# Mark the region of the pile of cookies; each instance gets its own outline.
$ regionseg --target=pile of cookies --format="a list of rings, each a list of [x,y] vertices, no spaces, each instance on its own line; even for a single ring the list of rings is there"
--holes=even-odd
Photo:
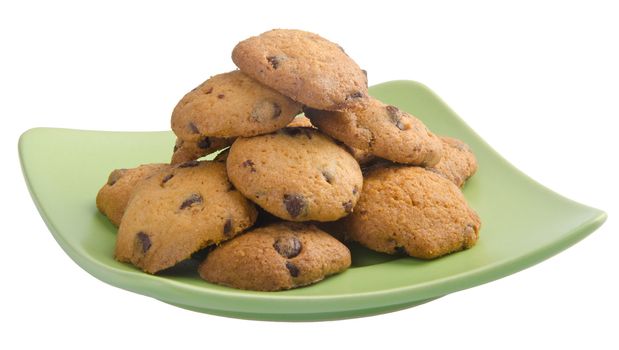
[[[351,240],[375,251],[424,259],[431,259],[472,247],[478,239],[481,219],[468,205],[459,188],[477,169],[475,157],[469,147],[459,140],[435,135],[418,119],[394,106],[386,104],[368,95],[366,73],[337,45],[315,34],[297,30],[280,30],[267,32],[240,42],[232,51],[232,59],[239,69],[212,77],[185,95],[173,110],[171,124],[177,138],[170,164],[145,164],[132,169],[115,169],[97,195],[97,207],[118,229],[115,258],[153,274],[170,268],[187,259],[202,259],[198,268],[200,276],[210,282],[237,288],[268,291],[288,289],[311,284],[348,269],[352,255],[345,244]],[[211,161],[198,159],[217,151],[218,155]]]

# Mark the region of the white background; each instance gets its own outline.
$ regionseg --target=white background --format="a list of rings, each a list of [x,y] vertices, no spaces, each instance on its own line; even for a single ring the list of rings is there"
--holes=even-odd
[[[261,0],[249,5],[227,1],[163,4],[147,2],[140,4],[102,2],[96,5],[58,1],[0,3],[0,136],[2,159],[0,277],[0,349],[37,346],[72,348],[87,344],[95,348],[271,348],[310,349],[331,347],[474,348],[617,348],[619,258],[617,169],[619,101],[619,12],[608,2],[516,2],[511,5],[473,2],[396,5],[386,1],[340,3],[335,1],[276,2]],[[411,79],[426,83],[502,155],[535,179],[569,198],[606,210],[611,217],[598,231],[568,250],[532,268],[491,283],[451,295],[412,309],[368,318],[320,323],[276,323],[236,320],[187,311],[107,285],[90,276],[67,257],[49,233],[31,201],[20,172],[17,151],[18,136],[28,128],[42,126],[103,130],[167,130],[171,109],[184,93],[211,75],[234,69],[229,53],[238,41],[275,27],[311,30],[341,44],[369,74],[370,84],[396,79]]]

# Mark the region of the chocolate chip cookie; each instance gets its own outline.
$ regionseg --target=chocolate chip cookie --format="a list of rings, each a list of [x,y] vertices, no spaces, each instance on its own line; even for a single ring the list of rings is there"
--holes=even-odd
[[[440,139],[432,133],[428,129],[420,120],[394,106],[387,105],[374,98],[370,98],[369,104],[366,108],[336,112],[330,111],[323,111],[309,108],[305,108],[305,114],[318,129],[352,147],[368,151],[376,156],[400,163],[427,166],[432,166],[439,162],[442,152],[442,144]]]
[[[225,138],[241,136],[252,136],[271,132],[286,126],[301,110],[301,105],[272,89],[263,85],[241,72],[237,70],[212,77],[184,96],[174,109],[171,122],[172,130],[181,140],[198,142],[206,136]]]
[[[166,164],[146,164],[130,169],[117,169],[111,172],[106,183],[99,191],[96,198],[96,205],[99,211],[109,219],[115,226],[119,226],[129,200],[139,182],[156,173],[171,168]]]
[[[193,252],[231,238],[248,228],[254,223],[257,214],[254,205],[233,188],[226,175],[225,165],[221,162],[205,161],[192,161],[180,164],[167,171],[162,171],[143,181],[136,190],[128,205],[118,231],[115,254],[117,260],[131,263],[149,273],[156,273],[190,257]]]
[[[367,77],[359,67],[344,51],[342,47],[315,34],[298,30],[276,29],[245,40],[236,45],[232,53],[232,60],[245,73],[264,84],[303,104],[317,109],[332,110],[339,110],[365,105],[368,96]]]
[[[280,218],[291,221],[333,221],[351,213],[359,197],[363,182],[360,167],[352,156],[327,136],[312,128],[285,128],[274,133],[248,138],[238,138],[231,147],[227,159],[227,170],[231,181],[240,192],[270,213]]]
[[[347,237],[373,250],[390,254],[404,254],[423,259],[431,259],[447,254],[472,247],[477,242],[480,226],[480,219],[473,209],[469,207],[462,193],[456,185],[442,176],[419,167],[403,166],[387,166],[372,169],[365,177],[363,192],[354,212],[343,220]]]
[[[451,181],[459,187],[462,187],[467,179],[471,177],[477,170],[477,162],[474,154],[468,145],[460,140],[454,138],[442,136],[441,138],[443,145],[443,154],[441,159],[435,166],[426,169],[441,175]]]
[[[294,288],[318,282],[326,277],[346,270],[351,265],[351,257],[348,248],[331,236],[312,225],[296,223],[278,223],[250,231],[223,244],[210,253],[199,268],[200,277],[210,282],[241,289],[265,291],[274,291]]]

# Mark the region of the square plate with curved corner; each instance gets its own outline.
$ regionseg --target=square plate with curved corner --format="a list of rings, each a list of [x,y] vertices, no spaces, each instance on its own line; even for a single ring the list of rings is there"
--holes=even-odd
[[[479,160],[479,172],[463,187],[464,195],[483,220],[479,243],[472,249],[431,261],[422,261],[410,258],[391,258],[353,245],[353,267],[343,273],[311,286],[282,292],[258,292],[238,290],[211,284],[201,280],[191,268],[161,275],[148,275],[129,265],[115,261],[113,255],[116,230],[95,208],[95,196],[112,169],[133,167],[144,163],[169,161],[174,140],[172,132],[113,132],[42,128],[30,129],[20,137],[19,150],[23,172],[34,202],[54,237],[67,254],[84,269],[97,278],[114,286],[152,297],[177,306],[201,312],[240,318],[288,321],[337,319],[371,315],[410,307],[450,293],[494,280],[526,268],[552,256],[581,240],[604,222],[606,216],[604,212],[569,200],[540,185],[515,168],[493,150],[431,91],[421,84],[410,81],[391,81],[370,88],[371,95],[411,113],[425,122],[435,133],[460,138],[471,146]]]

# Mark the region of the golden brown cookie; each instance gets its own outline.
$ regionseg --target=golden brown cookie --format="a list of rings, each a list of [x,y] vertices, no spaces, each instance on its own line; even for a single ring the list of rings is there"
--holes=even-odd
[[[111,172],[106,183],[99,191],[96,198],[96,205],[99,211],[109,219],[115,226],[119,226],[128,202],[138,183],[150,176],[158,172],[171,168],[166,164],[146,164],[130,169],[117,169]]]
[[[254,223],[257,214],[254,205],[233,188],[227,178],[224,164],[220,162],[204,161],[193,161],[178,165],[170,170],[161,172],[143,181],[136,190],[127,207],[118,232],[115,255],[117,260],[131,263],[149,273],[156,273],[190,257],[193,252],[231,238],[248,228]]]
[[[232,54],[233,61],[242,71],[260,82],[305,105],[324,110],[339,110],[365,105],[368,96],[367,77],[359,67],[344,51],[340,46],[312,33],[298,30],[276,29],[245,40],[236,45]]]
[[[367,108],[337,112],[324,111],[307,108],[304,113],[318,129],[352,147],[368,151],[372,154],[395,162],[409,164],[425,166],[432,166],[439,162],[442,152],[442,144],[440,139],[432,133],[428,129],[420,120],[394,106],[387,105],[376,99],[371,98]]]
[[[171,123],[173,132],[182,140],[199,142],[206,136],[225,138],[241,136],[252,136],[271,132],[286,126],[301,110],[301,105],[272,89],[263,85],[237,70],[212,77],[184,96],[179,102],[173,111]]]
[[[440,161],[434,166],[426,169],[441,175],[454,183],[459,187],[462,187],[467,179],[471,177],[477,170],[477,162],[474,154],[468,145],[458,139],[442,136],[441,138],[443,145],[443,155]]]
[[[280,218],[291,221],[333,221],[351,213],[359,197],[363,182],[360,167],[352,156],[327,136],[312,128],[285,128],[274,133],[248,138],[238,138],[231,147],[227,160],[227,170],[231,181],[240,192],[270,213]]]
[[[200,141],[184,141],[178,137],[175,144],[171,162],[174,165],[195,160],[212,153],[230,146],[233,142],[234,138],[220,138],[204,136]]]
[[[277,223],[251,231],[223,244],[210,253],[199,268],[200,276],[207,281],[235,288],[264,291],[274,291],[294,288],[318,282],[326,277],[346,270],[351,265],[351,257],[348,248],[331,236],[312,225],[296,223]]]
[[[476,243],[481,223],[477,214],[468,205],[459,188],[450,181],[439,175],[419,167],[403,166],[373,168],[365,177],[363,192],[355,210],[351,215],[344,219],[345,229],[347,237],[373,250],[390,254],[407,254],[416,258],[430,259],[471,247]]]

